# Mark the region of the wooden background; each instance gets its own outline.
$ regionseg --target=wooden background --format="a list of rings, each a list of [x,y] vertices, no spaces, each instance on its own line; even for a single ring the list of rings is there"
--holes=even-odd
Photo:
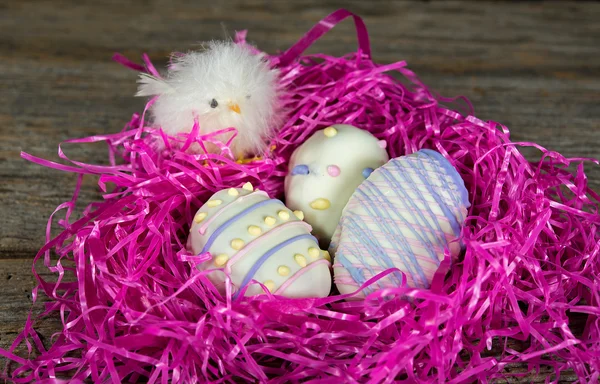
[[[286,49],[317,21],[336,8],[345,7],[363,16],[371,34],[374,58],[381,63],[403,60],[426,82],[446,96],[464,94],[473,101],[478,117],[498,121],[510,126],[514,141],[533,141],[567,156],[587,156],[600,158],[600,3],[577,2],[409,2],[353,0],[267,1],[252,0],[220,1],[174,1],[166,0],[124,1],[0,0],[0,348],[8,348],[20,330],[31,307],[31,291],[35,284],[31,271],[31,260],[43,243],[46,220],[56,206],[70,198],[76,177],[28,163],[18,156],[21,149],[40,157],[57,160],[57,144],[69,138],[116,132],[144,102],[134,98],[136,73],[110,61],[113,51],[118,51],[137,61],[143,51],[160,64],[172,50],[187,50],[199,41],[223,37],[225,30],[249,29],[249,40],[268,52]],[[352,22],[346,21],[318,43],[313,50],[340,55],[356,49]],[[90,162],[106,163],[105,147],[92,145],[65,145],[68,156]],[[99,198],[94,179],[88,179],[82,189],[81,206]],[[60,324],[55,318],[36,323],[45,343]],[[600,167],[590,163],[586,168],[591,186],[600,191]],[[552,372],[541,372],[514,381],[542,381]],[[577,379],[568,373],[560,378],[566,382]],[[525,153],[534,160],[540,153],[533,150]]]

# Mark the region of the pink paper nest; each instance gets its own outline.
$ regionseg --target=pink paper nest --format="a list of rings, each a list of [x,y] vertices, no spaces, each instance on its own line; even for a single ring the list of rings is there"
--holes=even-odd
[[[587,187],[582,159],[569,159],[531,143],[511,143],[508,129],[497,122],[485,122],[442,105],[452,101],[434,95],[402,62],[379,66],[370,59],[368,37],[361,19],[342,9],[328,16],[287,52],[270,58],[281,70],[289,117],[264,158],[240,165],[226,155],[191,155],[178,150],[157,153],[149,141],[166,139],[160,132],[144,124],[144,117],[136,114],[121,133],[73,140],[78,143],[106,141],[111,166],[92,165],[70,160],[59,151],[72,165],[62,165],[23,154],[26,159],[54,168],[79,174],[73,199],[56,209],[67,213],[59,223],[65,231],[48,241],[36,256],[57,278],[49,282],[36,273],[40,289],[48,298],[44,315],[60,316],[64,329],[51,339],[49,350],[42,344],[29,319],[11,348],[0,353],[12,361],[3,376],[14,382],[42,381],[60,377],[98,382],[338,382],[471,382],[526,375],[532,372],[554,372],[550,380],[558,381],[560,373],[570,369],[584,382],[596,382],[600,374],[600,273],[599,196]],[[193,264],[207,259],[209,255],[191,255],[183,249],[193,214],[213,192],[249,181],[274,197],[281,197],[287,162],[293,150],[314,131],[337,122],[356,125],[387,141],[390,157],[413,153],[421,148],[434,148],[451,161],[465,180],[472,205],[462,234],[466,250],[452,267],[444,263],[430,291],[401,287],[375,292],[360,302],[346,302],[342,296],[297,300],[278,297],[222,298]],[[353,15],[359,38],[359,51],[340,58],[323,55],[300,56],[306,47],[344,18]],[[90,204],[78,221],[70,220],[82,176],[87,174],[98,175],[105,201]],[[542,152],[542,161],[530,164],[518,151],[518,146],[534,146]],[[14,356],[13,350],[24,342],[31,353],[28,358]],[[408,87],[385,73],[396,71],[412,83]],[[191,134],[184,145],[212,139]],[[510,367],[525,362],[527,367],[511,373]],[[155,72],[148,60],[140,70]],[[572,163],[578,164],[574,174],[566,169]],[[244,44],[244,33],[237,33],[238,43]],[[105,187],[108,182],[117,186],[109,192]]]

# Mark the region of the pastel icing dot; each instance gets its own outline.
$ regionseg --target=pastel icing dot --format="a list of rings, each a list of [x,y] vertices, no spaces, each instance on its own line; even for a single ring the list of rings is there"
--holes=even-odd
[[[273,291],[275,287],[275,283],[272,280],[268,280],[264,282],[263,285],[271,292]]]
[[[294,259],[296,262],[300,267],[304,267],[307,265],[307,261],[305,257],[304,256],[300,254],[296,254],[294,257]]]
[[[292,212],[294,213],[294,215],[300,220],[304,220],[304,213],[300,210],[296,210]]]
[[[253,225],[252,225],[248,227],[248,233],[253,236],[257,236],[261,234],[262,232],[261,228],[257,226]]]
[[[207,207],[212,208],[218,206],[222,204],[222,200],[218,199],[214,199],[216,200],[209,200],[206,204]]]
[[[203,212],[200,212],[195,215],[194,220],[195,223],[200,223],[207,217],[207,213]]]
[[[221,254],[217,256],[216,256],[214,260],[214,262],[215,266],[220,267],[226,264],[229,258],[230,257],[226,254]]]
[[[235,188],[232,188],[228,189],[228,195],[233,196],[238,196],[239,194],[238,190]]]
[[[324,134],[325,136],[330,138],[336,136],[338,132],[334,127],[328,127],[324,129]]]
[[[374,170],[373,168],[368,167],[363,169],[362,174],[365,179],[369,177]]]
[[[277,271],[279,275],[284,276],[288,276],[290,272],[290,268],[284,265],[282,265],[278,267]]]
[[[318,258],[321,252],[320,249],[313,247],[312,247],[308,249],[308,254],[311,258],[315,259]]]
[[[279,218],[285,221],[285,220],[289,220],[290,217],[289,212],[288,212],[284,210],[280,210],[278,213]]]
[[[249,182],[246,183],[241,187],[245,190],[249,191],[253,191],[253,185]]]
[[[323,255],[324,259],[329,260],[327,261],[331,262],[331,257],[328,251],[323,251]]]
[[[316,210],[325,210],[329,208],[331,204],[329,200],[324,198],[319,198],[314,200],[314,201],[310,203],[310,207]]]
[[[236,238],[237,239],[233,239],[230,244],[233,249],[238,250],[242,249],[244,247],[245,243],[242,239]]]
[[[268,216],[264,219],[265,224],[269,226],[273,226],[276,222],[276,219],[274,217]]]
[[[385,149],[387,146],[387,142],[384,140],[379,140],[378,143],[379,147],[383,149]]]
[[[291,174],[292,175],[305,175],[309,174],[309,168],[308,166],[304,164],[299,164],[301,165],[297,165],[292,169]]]
[[[329,165],[327,168],[327,172],[330,176],[335,177],[339,176],[341,171],[340,172],[340,168],[336,165]]]

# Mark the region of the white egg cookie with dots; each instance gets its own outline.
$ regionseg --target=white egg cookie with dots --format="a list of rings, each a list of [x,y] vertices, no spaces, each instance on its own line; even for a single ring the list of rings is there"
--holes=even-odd
[[[331,126],[316,132],[292,154],[289,165],[289,172],[285,179],[285,191],[286,205],[292,209],[302,210],[305,219],[313,228],[313,233],[319,240],[322,247],[327,247],[339,221],[343,209],[356,188],[377,168],[386,163],[389,159],[386,149],[386,142],[378,139],[367,131],[353,126],[340,124]]]
[[[252,296],[266,293],[259,284],[249,284],[254,280],[260,283],[273,294],[294,298],[326,297],[330,292],[332,281],[330,269],[331,259],[327,251],[322,251],[319,247],[317,239],[311,235],[311,226],[303,220],[302,212],[289,210],[281,201],[270,198],[264,191],[254,190],[250,183],[246,183],[242,188],[231,188],[217,192],[200,208],[193,219],[187,244],[188,250],[197,255],[210,252],[212,259],[197,266],[201,270],[215,270],[207,275],[220,292],[224,294],[226,275],[230,276],[234,291],[234,297],[238,295],[241,289],[248,286],[245,295]]]

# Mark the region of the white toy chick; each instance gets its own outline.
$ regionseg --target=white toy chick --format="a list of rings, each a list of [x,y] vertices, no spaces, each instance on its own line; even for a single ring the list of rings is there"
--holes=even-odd
[[[203,50],[173,57],[172,61],[164,80],[144,73],[140,75],[138,92],[135,96],[158,96],[151,108],[153,123],[171,136],[192,131],[194,119],[198,119],[201,134],[206,134],[232,127],[236,128],[238,134],[230,146],[234,156],[241,157],[251,154],[260,154],[265,147],[265,141],[275,128],[278,128],[282,120],[278,99],[278,71],[270,67],[263,54],[253,52],[250,47],[230,42],[214,41],[207,44]],[[225,142],[230,138],[231,134],[218,136],[219,141]]]

